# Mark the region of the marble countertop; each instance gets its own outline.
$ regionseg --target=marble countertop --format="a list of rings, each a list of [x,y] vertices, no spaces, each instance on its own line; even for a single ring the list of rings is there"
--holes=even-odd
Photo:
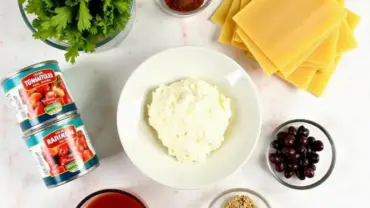
[[[58,60],[65,73],[67,81],[95,146],[102,160],[99,168],[82,178],[57,188],[49,190],[45,187],[21,137],[21,132],[16,122],[14,114],[4,95],[0,96],[0,207],[5,208],[37,207],[72,208],[85,196],[95,191],[106,188],[127,189],[141,196],[151,208],[193,208],[206,207],[206,203],[218,193],[231,187],[246,187],[257,191],[267,198],[274,208],[295,208],[328,207],[332,208],[365,207],[369,206],[368,195],[370,191],[370,141],[367,130],[370,124],[370,4],[368,0],[348,0],[346,5],[362,16],[362,21],[357,29],[356,34],[360,47],[344,56],[324,96],[317,98],[305,92],[296,90],[276,78],[267,76],[254,64],[248,62],[241,52],[216,42],[219,29],[208,20],[220,0],[216,0],[200,15],[186,19],[180,19],[169,16],[160,11],[152,0],[137,0],[137,13],[134,26],[128,38],[115,48],[106,52],[81,56],[76,65],[66,64],[62,52],[34,39],[19,14],[16,1],[2,1],[0,9],[0,78],[25,66],[41,61],[52,59]],[[144,60],[155,53],[168,48],[183,45],[197,45],[221,51],[238,61],[247,71],[257,85],[263,106],[263,125],[261,137],[255,152],[243,168],[232,176],[217,184],[202,190],[186,191],[171,189],[153,182],[136,169],[123,151],[118,138],[115,119],[116,109],[120,91],[131,72]],[[315,189],[304,191],[293,190],[280,185],[268,172],[265,162],[264,153],[271,131],[279,124],[291,118],[306,118],[319,122],[332,134],[337,148],[338,158],[334,172],[326,182]]]

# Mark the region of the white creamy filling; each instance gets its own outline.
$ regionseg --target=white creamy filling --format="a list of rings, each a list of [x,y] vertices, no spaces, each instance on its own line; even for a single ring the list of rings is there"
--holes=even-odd
[[[228,127],[230,118],[232,114],[230,104],[230,99],[221,94],[215,87],[202,80],[183,80],[167,85],[162,85],[153,92],[152,97],[152,103],[148,106],[149,124],[158,132],[158,137],[161,141],[168,149],[169,154],[176,157],[180,162],[187,161],[198,161],[206,158],[209,153],[219,148],[222,144],[224,140],[224,134]]]

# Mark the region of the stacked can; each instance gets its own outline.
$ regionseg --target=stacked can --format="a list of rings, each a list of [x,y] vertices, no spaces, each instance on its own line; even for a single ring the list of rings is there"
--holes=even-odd
[[[99,161],[83,123],[68,89],[57,61],[45,61],[24,68],[6,78],[2,83],[5,93],[16,112],[16,116],[24,135],[23,137],[28,148],[38,165],[40,172],[47,187],[52,188],[73,180],[89,172],[99,165]]]

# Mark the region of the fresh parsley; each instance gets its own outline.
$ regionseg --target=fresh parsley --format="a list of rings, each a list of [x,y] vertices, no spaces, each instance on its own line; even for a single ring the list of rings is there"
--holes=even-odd
[[[37,17],[33,20],[32,24],[36,31],[32,37],[43,40],[50,39],[54,39],[60,42],[66,42],[69,46],[65,55],[66,60],[74,64],[79,54],[80,50],[90,53],[95,52],[96,47],[96,43],[106,38],[114,35],[119,31],[124,29],[130,17],[130,10],[131,0],[18,0],[19,4],[24,4],[24,8],[27,13],[35,15]]]

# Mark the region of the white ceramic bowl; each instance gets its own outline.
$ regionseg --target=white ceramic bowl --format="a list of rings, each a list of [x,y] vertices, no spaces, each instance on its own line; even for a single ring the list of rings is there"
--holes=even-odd
[[[261,124],[261,118],[259,101],[254,84],[243,68],[230,58],[218,52],[198,47],[178,47],[161,52],[151,57],[139,66],[126,83],[122,91],[118,107],[117,118],[118,132],[125,151],[134,164],[146,175],[157,182],[170,187],[181,189],[197,189],[216,182],[230,175],[243,165],[253,152],[260,134]],[[156,133],[149,125],[147,121],[147,105],[152,91],[161,84],[173,82],[185,78],[191,78],[202,79],[217,86],[225,95],[231,98],[233,114],[230,125],[226,133],[224,143],[221,148],[213,152],[206,160],[199,162],[180,163],[174,157],[167,155],[167,150],[156,137]]]

